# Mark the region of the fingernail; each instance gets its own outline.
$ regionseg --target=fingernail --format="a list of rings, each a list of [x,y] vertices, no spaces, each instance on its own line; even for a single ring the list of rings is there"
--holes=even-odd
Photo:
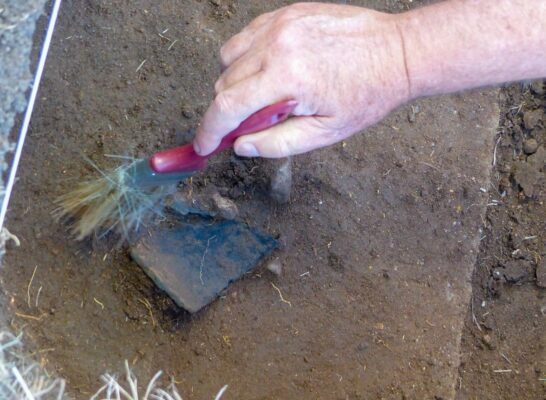
[[[244,143],[240,145],[239,145],[237,149],[237,154],[241,156],[250,157],[255,157],[259,156],[259,154],[256,148],[253,144],[249,143]]]
[[[197,154],[201,154],[201,149],[199,145],[195,142],[193,142],[193,147],[194,149]]]

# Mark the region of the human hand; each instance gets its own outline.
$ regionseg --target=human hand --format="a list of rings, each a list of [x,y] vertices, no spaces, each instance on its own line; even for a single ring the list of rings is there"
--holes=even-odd
[[[396,15],[385,14],[357,7],[316,3],[304,3],[292,5],[258,17],[240,33],[231,38],[221,49],[221,59],[224,71],[215,85],[216,97],[205,114],[194,141],[195,150],[202,155],[210,154],[219,144],[221,139],[252,114],[262,108],[283,100],[295,99],[298,103],[293,116],[283,123],[258,133],[241,137],[234,143],[235,153],[244,156],[258,156],[274,158],[302,153],[338,142],[379,121],[395,108],[412,98],[405,61],[404,44]]]

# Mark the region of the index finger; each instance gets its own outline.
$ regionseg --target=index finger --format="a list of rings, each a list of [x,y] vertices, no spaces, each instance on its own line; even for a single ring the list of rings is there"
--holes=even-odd
[[[239,33],[230,38],[220,49],[220,58],[222,66],[224,69],[228,67],[247,52],[252,45],[254,38],[258,29],[259,29],[268,23],[272,18],[276,12],[275,11],[260,15],[256,18],[246,27]]]
[[[243,121],[255,112],[267,106],[291,97],[284,85],[280,85],[273,81],[269,74],[262,71],[234,85],[218,94],[207,110],[198,129],[193,143],[196,152],[201,155],[207,155],[214,151],[221,142],[222,138],[238,127]]]

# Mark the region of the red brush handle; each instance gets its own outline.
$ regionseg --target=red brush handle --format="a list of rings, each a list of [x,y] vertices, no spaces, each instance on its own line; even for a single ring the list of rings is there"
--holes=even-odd
[[[241,136],[258,132],[264,130],[280,123],[287,119],[297,105],[297,101],[291,100],[277,103],[262,109],[253,114],[245,120],[233,131],[224,137],[219,146],[214,152],[204,157],[199,155],[195,152],[192,143],[154,154],[150,159],[150,166],[155,173],[190,172],[200,170],[206,167],[208,157],[216,154],[224,150],[232,147],[236,139]]]

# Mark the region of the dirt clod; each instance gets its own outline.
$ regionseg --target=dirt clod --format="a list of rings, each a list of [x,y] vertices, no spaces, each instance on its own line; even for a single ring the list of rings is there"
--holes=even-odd
[[[535,138],[530,138],[525,141],[523,145],[523,151],[528,155],[533,154],[537,151],[538,147],[538,143]]]
[[[534,110],[530,110],[525,112],[523,116],[523,120],[524,126],[526,129],[531,130],[536,127],[543,117],[544,115],[544,111],[540,109],[536,109]]]
[[[520,284],[528,282],[532,282],[534,279],[533,272],[534,274],[534,266],[532,262],[524,260],[512,260],[505,263],[502,269],[497,270],[498,273],[502,275],[507,282],[514,284]]]
[[[542,146],[537,149],[535,153],[531,155],[525,160],[520,160],[514,164],[514,179],[519,184],[526,196],[531,197],[535,194],[535,186],[544,180],[544,175],[542,172],[546,158],[546,149]]]
[[[544,95],[546,92],[546,86],[544,82],[540,80],[536,80],[538,81],[534,81],[531,85],[531,90],[537,95]]]

